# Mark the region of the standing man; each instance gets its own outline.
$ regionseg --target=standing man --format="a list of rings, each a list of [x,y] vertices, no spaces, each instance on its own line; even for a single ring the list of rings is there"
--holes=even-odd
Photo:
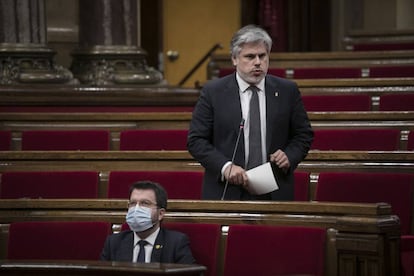
[[[216,80],[211,81],[204,86],[194,110],[190,126],[187,144],[189,152],[205,169],[202,199],[255,200],[294,200],[294,170],[297,166],[306,156],[313,140],[313,132],[297,86],[294,82],[267,74],[272,40],[266,31],[256,26],[248,25],[236,32],[231,41],[231,58],[237,72]],[[268,194],[257,196],[250,194],[247,190],[249,182],[246,170],[267,162],[273,162],[276,168],[275,173],[279,189]],[[236,142],[240,131],[241,133],[239,143]]]
[[[188,238],[184,233],[169,230],[159,227],[166,211],[167,205],[167,194],[163,187],[157,183],[149,181],[141,181],[133,184],[129,190],[130,195],[128,205],[128,212],[126,216],[126,222],[131,230],[124,231],[108,236],[101,254],[101,260],[110,261],[118,261],[150,263],[150,262],[171,263],[194,264],[195,260],[192,255]]]

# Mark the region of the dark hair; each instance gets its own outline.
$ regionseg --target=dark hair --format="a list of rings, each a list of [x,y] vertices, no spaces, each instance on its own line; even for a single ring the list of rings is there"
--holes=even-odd
[[[158,183],[150,181],[139,181],[132,184],[129,191],[129,199],[134,189],[143,190],[152,190],[154,191],[158,207],[161,208],[167,209],[167,199],[168,201],[167,193],[163,187]]]

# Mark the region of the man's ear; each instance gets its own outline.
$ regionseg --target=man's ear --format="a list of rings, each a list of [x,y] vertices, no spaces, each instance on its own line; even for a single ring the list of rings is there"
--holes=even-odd
[[[159,211],[159,220],[160,222],[163,218],[166,212],[166,211],[164,208],[160,208]]]
[[[237,65],[237,61],[235,57],[231,57],[233,65],[234,66],[236,66]]]

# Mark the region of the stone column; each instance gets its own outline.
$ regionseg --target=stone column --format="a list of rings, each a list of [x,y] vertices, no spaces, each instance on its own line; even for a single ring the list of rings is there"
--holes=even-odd
[[[93,85],[134,84],[160,84],[163,78],[161,73],[152,68],[147,66],[146,59],[146,52],[137,45],[137,29],[138,25],[137,16],[137,0],[88,0],[79,2],[79,48],[74,50],[72,54],[73,59],[71,69],[75,76],[82,83]]]
[[[45,14],[45,7],[44,0],[0,0],[0,84],[39,83],[76,83],[71,72],[61,66],[55,65],[53,58],[56,53],[51,49],[47,47],[46,33],[47,33]]]

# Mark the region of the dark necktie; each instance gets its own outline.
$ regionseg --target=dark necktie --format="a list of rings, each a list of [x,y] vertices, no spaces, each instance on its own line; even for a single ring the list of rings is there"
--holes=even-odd
[[[147,243],[147,241],[143,240],[141,240],[138,242],[139,248],[140,246],[138,255],[137,260],[138,263],[145,263],[145,247],[144,247]]]
[[[247,166],[247,170],[253,168],[262,164],[262,157],[261,134],[261,130],[260,113],[258,93],[259,89],[255,86],[250,86],[249,88],[252,92],[250,103],[249,120],[250,120],[249,125],[249,154]]]

